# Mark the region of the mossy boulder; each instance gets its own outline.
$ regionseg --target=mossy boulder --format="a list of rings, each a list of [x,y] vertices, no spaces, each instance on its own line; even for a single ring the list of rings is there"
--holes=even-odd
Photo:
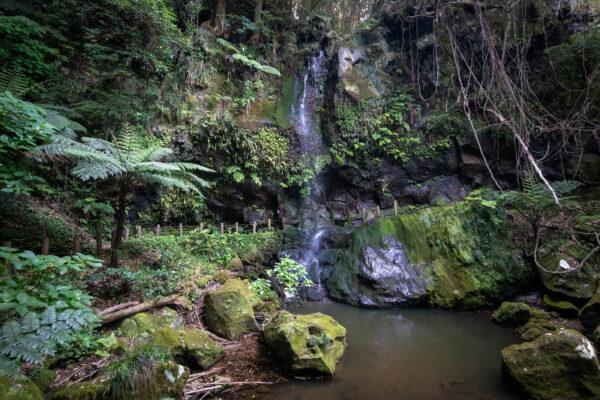
[[[593,296],[599,276],[591,267],[589,263],[584,264],[583,268],[575,270],[571,272],[565,272],[577,265],[578,261],[584,258],[588,251],[574,241],[566,240],[551,244],[548,249],[544,250],[547,253],[540,256],[540,263],[545,270],[549,271],[560,272],[554,274],[540,270],[540,277],[545,287],[551,292],[561,295],[567,296],[574,299],[587,300]]]
[[[190,368],[205,370],[209,368],[225,356],[225,352],[224,348],[209,337],[203,332],[197,329],[175,329],[169,326],[164,326],[156,331],[155,335],[152,340],[153,343],[168,351]]]
[[[596,290],[593,296],[580,310],[579,315],[580,320],[585,328],[590,331],[596,328],[600,323],[600,285]]]
[[[437,307],[448,308],[473,308],[490,307],[507,297],[515,295],[531,282],[535,272],[517,256],[511,237],[510,227],[501,215],[463,201],[449,206],[433,207],[408,214],[378,220],[357,229],[351,234],[348,247],[341,255],[325,284],[330,297],[353,305],[366,306],[385,306],[395,302],[386,295],[387,289],[364,279],[361,254],[369,247],[385,252],[388,247],[384,240],[390,237],[402,244],[404,256],[415,272],[411,278],[418,278],[426,284],[426,297],[419,299]]]
[[[576,317],[579,310],[574,304],[567,300],[559,299],[552,295],[548,294],[544,294],[543,299],[544,303],[550,308],[558,312],[563,315],[571,317]]]
[[[208,291],[205,296],[205,312],[204,319],[209,329],[213,332],[229,339],[238,339],[243,333],[257,330],[257,325],[255,321],[253,307],[253,300],[256,296],[250,289],[247,282],[237,279],[230,279],[221,287]]]
[[[338,362],[343,355],[346,344],[346,329],[331,317],[323,314],[295,315],[285,311],[281,311],[266,321],[264,327],[263,335],[265,343],[270,350],[282,363],[284,367],[295,374],[308,375],[333,376]]]
[[[501,324],[512,326],[524,325],[531,317],[534,312],[533,308],[526,304],[521,302],[503,302],[499,308],[491,315],[492,319]]]
[[[33,369],[29,375],[29,379],[34,382],[43,393],[47,391],[50,385],[55,381],[56,375],[53,371],[47,368],[42,367],[38,367]]]
[[[99,400],[104,398],[104,390],[98,385],[86,382],[74,384],[71,386],[60,387],[49,395],[48,400]]]
[[[43,400],[44,396],[43,394],[35,383],[29,379],[23,378],[10,379],[4,376],[0,376],[0,400],[13,400],[17,399],[22,400]]]
[[[124,320],[121,325],[120,329],[122,336],[135,339],[136,340],[149,340],[159,328],[166,326],[176,329],[180,328],[183,324],[183,320],[174,310],[165,307],[154,313],[138,313],[131,317]]]
[[[575,331],[566,329],[561,329],[551,333],[546,333],[533,341],[510,346],[502,350],[502,367],[505,377],[512,383],[526,392],[534,399],[538,400],[587,399],[591,400],[600,398],[600,366],[595,348],[587,338]]]

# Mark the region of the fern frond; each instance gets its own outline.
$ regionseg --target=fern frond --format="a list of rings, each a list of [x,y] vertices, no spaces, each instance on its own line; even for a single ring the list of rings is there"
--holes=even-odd
[[[0,92],[8,91],[12,93],[15,97],[20,98],[24,96],[29,89],[29,85],[26,77],[22,71],[17,69],[9,69],[7,70],[0,71]]]

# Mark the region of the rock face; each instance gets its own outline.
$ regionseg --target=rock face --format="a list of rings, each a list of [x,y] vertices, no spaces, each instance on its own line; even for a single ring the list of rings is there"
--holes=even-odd
[[[600,324],[600,287],[598,287],[592,298],[588,302],[580,311],[579,314],[580,319],[585,328],[589,330],[593,330],[594,328]]]
[[[289,371],[295,374],[330,376],[334,375],[337,363],[342,356],[346,345],[346,329],[331,317],[323,314],[295,315],[285,311],[283,311],[266,321],[263,334],[264,340],[267,346]]]
[[[204,319],[209,329],[213,332],[229,339],[236,339],[246,332],[257,331],[257,326],[254,317],[252,299],[254,296],[246,282],[239,279],[230,279],[222,286],[208,292],[205,297],[205,314]]]
[[[413,266],[408,262],[403,245],[392,237],[383,237],[381,249],[374,246],[366,246],[362,249],[358,266],[358,279],[370,287],[370,293],[362,296],[360,300],[362,306],[389,305],[415,303],[419,302],[427,297],[427,288],[431,281],[428,273],[419,265]]]
[[[591,400],[600,398],[600,366],[595,348],[589,340],[574,330],[561,329],[553,333],[546,333],[534,341],[511,346],[502,350],[502,362],[503,372],[508,379],[526,392],[533,398],[537,400],[587,399]]]
[[[22,400],[43,400],[44,396],[40,390],[31,380],[24,378],[14,379],[12,380],[7,377],[3,376],[0,379],[0,400],[7,400],[17,399]]]
[[[330,297],[353,305],[382,307],[426,301],[431,305],[446,308],[474,308],[494,305],[501,299],[515,294],[529,282],[533,274],[514,254],[506,225],[482,222],[482,218],[467,203],[458,203],[451,206],[435,207],[391,218],[381,219],[357,229],[350,235],[349,244],[328,276],[326,287]]]

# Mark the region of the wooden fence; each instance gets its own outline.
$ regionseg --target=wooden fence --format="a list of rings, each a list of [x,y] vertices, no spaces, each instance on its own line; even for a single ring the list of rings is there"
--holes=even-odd
[[[156,236],[173,235],[183,236],[194,232],[201,232],[205,230],[205,226],[201,221],[198,225],[192,226],[185,226],[180,223],[177,227],[156,225],[155,227],[149,227],[135,226],[134,231],[129,227],[125,227],[123,239],[127,241],[131,238],[135,237],[140,238],[148,234]],[[265,221],[255,221],[249,224],[241,224],[238,222],[226,225],[222,221],[218,227],[221,235],[228,233],[256,233],[261,229],[269,231],[273,229],[286,229],[286,220],[284,216],[279,219],[268,219]],[[398,215],[398,202],[395,200],[391,209],[381,210],[379,205],[369,210],[362,208],[359,217],[362,219],[363,223],[367,222],[368,212],[374,212],[375,217],[386,217]],[[50,238],[44,233],[41,245],[41,255],[47,255],[50,247]],[[73,241],[72,250],[72,255],[81,252],[81,238],[75,234]],[[96,254],[101,254],[103,247],[103,239],[100,233],[96,238]],[[112,232],[111,243],[114,242],[116,231]],[[2,245],[6,247],[11,247],[11,243],[7,242]],[[348,218],[351,216],[348,211]]]

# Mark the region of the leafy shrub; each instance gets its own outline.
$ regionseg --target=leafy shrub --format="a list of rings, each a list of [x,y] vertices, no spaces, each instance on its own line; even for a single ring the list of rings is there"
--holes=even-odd
[[[0,263],[2,278],[0,282],[0,309],[3,313],[4,322],[0,337],[0,353],[3,358],[40,364],[44,356],[55,354],[59,345],[65,345],[77,339],[77,335],[94,327],[98,320],[90,306],[92,297],[76,287],[75,282],[79,275],[101,265],[101,260],[80,254],[70,257],[40,256],[28,251],[18,253],[15,249],[0,247]],[[11,372],[3,369],[0,374],[11,374]],[[10,364],[5,359],[3,365]]]
[[[308,287],[314,286],[314,284],[308,277],[306,267],[288,257],[284,257],[276,264],[272,270],[268,270],[267,273],[270,277],[274,277],[283,287],[285,291],[291,295],[293,295],[298,287],[302,285]],[[264,283],[260,283],[255,286],[264,286]]]

